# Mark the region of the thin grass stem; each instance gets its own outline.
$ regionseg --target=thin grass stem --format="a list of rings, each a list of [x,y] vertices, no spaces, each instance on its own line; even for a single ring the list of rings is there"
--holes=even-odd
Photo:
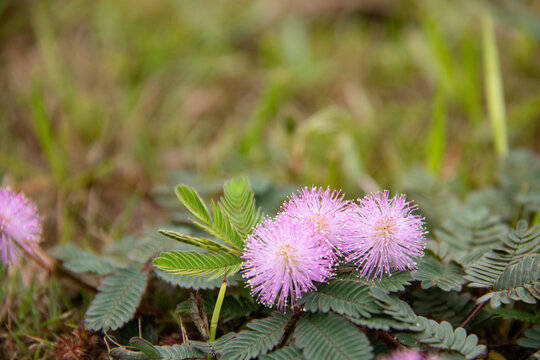
[[[500,71],[499,59],[492,16],[485,12],[482,17],[483,46],[485,87],[487,106],[493,132],[496,151],[500,157],[505,157],[508,153],[508,146],[506,126],[506,116],[502,78]]]

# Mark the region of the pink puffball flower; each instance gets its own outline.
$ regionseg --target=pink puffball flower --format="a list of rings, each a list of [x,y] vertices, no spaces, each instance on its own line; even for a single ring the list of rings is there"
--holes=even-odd
[[[305,292],[316,289],[315,282],[324,282],[333,275],[333,262],[328,253],[328,248],[322,245],[320,239],[321,235],[314,231],[309,231],[300,223],[286,217],[275,220],[267,219],[255,228],[251,236],[246,240],[243,257],[242,272],[252,290],[252,295],[257,297],[260,302],[270,307],[276,304],[278,309],[284,311],[289,305],[294,306],[296,300],[302,296]]]
[[[426,232],[424,228],[424,220],[421,216],[412,214],[418,207],[407,201],[404,194],[389,198],[388,190],[374,194],[370,194],[359,200],[359,204],[353,204],[354,214],[349,224],[350,234],[342,249],[347,255],[347,261],[355,263],[362,276],[382,277],[383,273],[390,274],[393,269],[401,271],[416,268],[415,259],[422,257],[425,246],[424,236]]]
[[[393,352],[390,356],[388,356],[382,359],[384,360],[437,360],[438,358],[431,357],[429,356],[425,356],[421,353],[413,349],[407,349],[403,351],[398,350],[398,351]]]
[[[347,221],[351,216],[351,212],[349,206],[351,202],[343,200],[343,195],[338,191],[329,188],[325,189],[313,186],[310,190],[306,187],[299,191],[298,195],[294,194],[284,203],[278,217],[288,217],[296,221],[302,222],[306,229],[312,229],[317,233],[321,234],[323,240],[332,251],[331,255],[335,260],[341,253],[340,249],[343,238],[347,236],[348,232],[345,226]]]
[[[31,255],[35,254],[35,250],[39,247],[39,243],[41,239],[41,227],[40,218],[35,207],[24,195],[15,193],[9,189],[4,188],[0,190],[0,256],[4,264],[9,267],[18,262],[21,250]]]

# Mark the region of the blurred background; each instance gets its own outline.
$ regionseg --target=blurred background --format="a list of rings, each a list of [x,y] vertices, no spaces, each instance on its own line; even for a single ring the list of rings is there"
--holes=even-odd
[[[0,1],[0,30],[0,174],[2,183],[24,191],[37,202],[49,226],[45,236],[67,241],[73,236],[92,237],[103,231],[151,221],[155,210],[148,196],[154,185],[170,181],[171,172],[191,172],[206,180],[245,174],[287,183],[328,185],[345,189],[352,196],[379,188],[393,188],[410,168],[421,167],[441,180],[457,180],[467,188],[491,183],[497,156],[485,100],[481,18],[486,12],[492,15],[499,53],[507,116],[507,134],[510,146],[540,149],[540,3],[536,1],[481,2],[461,1],[214,1],[210,2],[172,1]]]
[[[97,249],[120,235],[142,229],[161,220],[164,212],[155,196],[158,185],[171,184],[164,189],[172,194],[172,184],[189,175],[196,185],[242,175],[273,183],[295,185],[327,185],[344,189],[351,198],[376,189],[400,190],[399,186],[410,171],[421,171],[439,181],[453,181],[460,192],[492,184],[501,151],[497,151],[486,96],[486,76],[503,83],[503,115],[509,147],[540,151],[540,1],[434,1],[349,0],[199,1],[170,0],[20,1],[0,0],[0,184],[24,192],[37,203],[44,220],[45,246],[75,242]],[[497,44],[499,66],[490,70],[486,57]]]

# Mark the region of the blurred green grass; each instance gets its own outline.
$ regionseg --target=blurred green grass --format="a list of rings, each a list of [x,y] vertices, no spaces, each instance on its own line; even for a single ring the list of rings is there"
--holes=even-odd
[[[540,150],[540,33],[539,6],[536,2],[401,1],[345,1],[234,1],[192,2],[184,0],[156,1],[5,1],[0,1],[0,182],[24,191],[37,202],[45,220],[45,236],[48,245],[76,241],[97,248],[126,231],[138,230],[159,219],[159,212],[149,194],[154,185],[166,182],[171,171],[194,172],[209,180],[239,174],[256,174],[278,182],[329,185],[345,189],[352,196],[379,188],[393,188],[408,170],[419,165],[441,180],[456,179],[464,190],[492,183],[497,157],[505,152],[503,143],[507,137],[508,147]],[[54,310],[33,320],[34,330],[60,310]],[[492,15],[493,32],[480,19]],[[27,329],[22,321],[17,332]]]

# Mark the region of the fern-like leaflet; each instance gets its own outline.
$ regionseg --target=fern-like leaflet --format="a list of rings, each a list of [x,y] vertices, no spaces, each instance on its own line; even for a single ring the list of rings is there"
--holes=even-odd
[[[413,274],[414,278],[421,281],[421,285],[423,289],[428,289],[434,286],[436,286],[445,291],[460,291],[465,281],[463,278],[464,272],[459,264],[452,260],[447,263],[445,263],[431,251],[426,251],[425,256],[419,261],[417,270]]]
[[[224,195],[220,202],[220,206],[229,217],[232,223],[242,238],[246,238],[254,227],[258,224],[261,218],[261,210],[256,208],[255,201],[255,197],[246,178],[235,178],[224,184]]]
[[[487,253],[479,260],[466,269],[467,274],[466,279],[470,281],[469,286],[474,287],[490,288],[494,290],[480,298],[478,302],[490,300],[492,308],[497,308],[503,303],[508,303],[515,300],[519,300],[529,303],[536,303],[540,298],[540,278],[539,255],[537,254],[540,250],[540,226],[537,225],[529,228],[527,222],[523,220],[517,224],[516,230],[510,230],[507,235],[501,238],[503,245]]]
[[[178,360],[200,358],[204,357],[204,353],[196,349],[185,343],[181,344],[175,344],[171,346],[159,346],[153,345],[146,340],[138,337],[130,338],[130,347],[136,349],[136,351],[127,349],[124,347],[118,347],[110,350],[109,354],[115,358],[120,359],[155,360]]]
[[[366,336],[355,326],[344,318],[333,313],[323,314],[318,313],[316,314],[304,314],[300,319],[293,335],[295,345],[300,348],[307,359],[320,360],[332,359],[355,360],[366,360],[373,359],[372,348]]]
[[[242,259],[234,254],[227,253],[207,252],[203,253],[192,251],[171,251],[163,253],[154,260],[154,265],[159,269],[168,273],[178,275],[203,276],[209,275],[211,280],[226,274],[231,275],[235,274],[240,268]]]
[[[536,349],[540,349],[540,324],[538,324],[524,332],[524,336],[518,340],[518,344],[524,347]]]
[[[300,360],[304,359],[304,357],[301,350],[294,345],[290,345],[274,351],[264,355],[260,355],[259,359],[264,360]]]
[[[357,318],[363,317],[370,318],[372,313],[379,313],[379,308],[369,293],[370,287],[356,277],[350,277],[347,275],[341,275],[340,277],[330,280],[328,284],[323,284],[319,286],[317,291],[306,293],[299,302],[304,305],[306,310],[314,312],[320,311],[326,313],[331,310],[337,313]]]
[[[398,330],[408,330],[414,332],[413,337],[419,342],[437,348],[454,350],[460,353],[468,359],[474,359],[486,350],[484,345],[478,345],[478,338],[475,334],[467,335],[466,330],[460,327],[454,329],[450,323],[445,321],[439,323],[433,320],[420,316],[416,315],[409,305],[395,296],[385,293],[379,289],[374,288],[372,291],[373,296],[377,298],[379,303],[384,309],[385,313],[401,323],[395,328]]]
[[[102,285],[98,288],[99,292],[92,302],[85,316],[88,325],[88,329],[105,331],[109,329],[115,330],[123,325],[132,318],[146,288],[148,277],[148,272],[136,269],[129,268],[125,269],[119,269],[112,275],[106,278]]]
[[[256,208],[254,195],[250,188],[248,180],[244,178],[235,178],[225,183],[224,188],[224,194],[222,198],[218,203],[211,201],[211,205],[213,216],[211,216],[207,206],[194,189],[184,185],[179,185],[176,189],[177,197],[190,212],[195,217],[194,224],[205,230],[205,231],[231,246],[236,250],[241,251],[243,247],[243,242],[252,228],[260,221],[261,215],[261,210]],[[204,239],[198,240],[193,238],[191,239],[184,238],[184,240],[193,242],[194,240],[208,245],[208,240]],[[215,246],[220,246],[217,242]]]
[[[246,360],[254,358],[269,351],[279,344],[283,336],[286,327],[290,319],[290,316],[274,311],[270,317],[258,320],[254,320],[247,324],[248,330],[242,331],[236,334],[233,339],[227,342],[227,344],[217,351],[222,355],[222,360]]]

